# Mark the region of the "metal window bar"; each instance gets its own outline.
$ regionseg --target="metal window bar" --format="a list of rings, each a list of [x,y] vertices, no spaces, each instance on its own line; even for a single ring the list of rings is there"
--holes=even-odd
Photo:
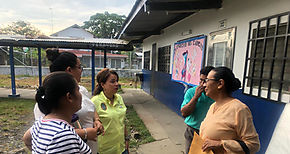
[[[252,73],[251,71],[251,76],[254,76],[255,70],[254,72],[255,68],[256,59],[255,58],[253,61],[252,69],[251,67]],[[258,23],[256,33],[256,37],[254,38],[258,38],[259,34],[261,21],[258,21]],[[251,78],[250,87],[250,95],[252,95],[253,89],[253,84],[254,80],[252,79]],[[257,50],[257,42],[258,42],[256,39],[255,44],[254,48],[255,46],[254,51],[254,57],[256,58]]]
[[[271,80],[264,78],[262,79],[258,77],[244,77],[247,79],[253,79],[257,80],[261,79],[263,81],[276,82],[282,82],[283,84],[286,83],[284,84],[289,83],[290,83],[289,81],[282,81],[278,79],[271,79]]]
[[[290,16],[290,12],[288,12],[288,19],[285,33],[284,48],[284,58],[288,57],[287,56],[288,39],[289,26]],[[286,59],[285,59],[281,62],[283,63],[282,65],[281,80],[282,81],[284,80],[284,76],[285,68]],[[283,84],[281,81],[280,84],[278,96],[278,101],[281,101],[282,90]]]
[[[261,64],[260,76],[259,74],[260,77],[258,87],[258,97],[262,96],[261,95],[261,91],[262,81],[264,69],[264,64],[265,60],[264,60],[266,53],[266,47],[267,39],[264,37],[268,36],[268,30],[270,22],[270,19],[267,19],[266,22],[266,26],[264,36],[263,45],[262,49],[263,47],[263,53],[262,58],[263,56]]]
[[[250,39],[248,41],[262,40],[265,38],[269,39],[270,38],[280,37],[284,37],[286,35],[284,34],[278,34],[280,35],[276,34],[278,35],[272,36],[262,37]],[[289,34],[288,33],[288,35],[289,35]]]
[[[273,54],[272,56],[273,58],[271,62],[270,77],[269,79],[272,80],[273,77],[274,63],[276,55],[277,38],[278,37],[274,37],[273,46]],[[280,17],[278,16],[277,18],[275,30],[274,36],[275,36],[279,33],[278,32],[280,21]],[[271,95],[271,92],[272,82],[269,81],[268,86],[267,99],[270,99]]]
[[[258,93],[257,97],[261,97],[262,85],[262,81],[268,81],[268,88],[267,99],[271,101],[271,95],[272,83],[275,82],[279,83],[279,87],[278,97],[276,101],[281,101],[282,94],[283,84],[289,83],[289,81],[284,81],[284,77],[286,61],[290,59],[288,57],[287,59],[288,39],[289,35],[290,37],[289,30],[290,12],[280,14],[252,21],[249,24],[249,28],[247,48],[244,73],[243,86],[242,90],[245,94],[245,90],[246,80],[250,81],[250,88],[249,95],[252,95],[253,89],[253,81],[255,80],[259,81],[258,87]],[[273,79],[273,77],[274,63],[279,60],[282,60],[282,70],[280,75],[281,79]],[[277,45],[277,38],[281,38],[282,36],[284,39],[283,57],[276,57]],[[272,56],[274,56],[271,58],[266,58],[265,55],[267,46],[267,39],[269,39],[270,38],[274,38],[272,52],[273,52]],[[282,34],[278,35],[279,30],[280,22],[282,16],[288,16],[287,20],[285,34]],[[271,60],[270,70],[270,74],[269,78],[263,78],[263,74],[264,64],[265,60]],[[274,19],[275,18],[277,19],[276,24],[274,36],[268,36],[269,25],[270,19]],[[257,44],[258,40],[263,40],[263,47],[262,45],[263,56],[261,57],[257,57]],[[262,21],[265,20],[268,22],[266,24],[265,35],[261,37],[259,37],[261,21]],[[262,61],[260,67],[261,72],[258,73],[260,73],[258,77],[254,77],[255,69],[253,68],[257,68],[256,64],[256,60],[260,60]],[[255,38],[251,38],[252,26],[253,24],[258,22],[257,28],[256,31]],[[250,43],[254,43],[254,47],[253,51],[251,50],[254,53],[250,55],[250,48]],[[247,77],[248,62],[250,67],[248,71],[253,71],[249,73]],[[252,67],[251,65],[251,61],[253,62]]]
[[[242,90],[244,93],[245,89],[245,87],[246,83],[245,85],[247,74],[246,75],[247,71],[248,62],[249,54],[249,48],[251,40],[249,39],[251,39],[251,35],[252,23],[249,23],[249,26],[248,39],[246,50],[247,52],[246,51],[245,66],[244,74],[243,85]]]

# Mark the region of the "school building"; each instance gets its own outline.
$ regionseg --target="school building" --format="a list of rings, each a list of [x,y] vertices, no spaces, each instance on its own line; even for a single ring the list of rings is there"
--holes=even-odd
[[[143,47],[142,65],[143,71],[143,80],[142,87],[144,91],[152,95],[180,115],[180,106],[182,102],[185,91],[188,87],[186,82],[183,83],[172,80],[179,71],[173,71],[176,63],[181,61],[176,58],[178,48],[186,47],[194,45],[199,46],[201,50],[201,63],[193,61],[186,65],[184,63],[184,68],[194,65],[195,73],[199,73],[200,67],[209,65],[216,66],[226,66],[232,69],[237,78],[242,82],[242,88],[234,92],[234,96],[249,106],[253,115],[254,123],[260,138],[261,148],[259,154],[267,153],[272,154],[276,153],[283,154],[289,153],[290,149],[289,143],[290,139],[290,115],[290,31],[289,27],[290,19],[290,0],[284,0],[186,0],[182,1],[174,0],[137,0],[125,22],[118,37],[133,42],[142,43]],[[184,61],[191,58],[186,57]],[[187,70],[188,74],[192,70]]]

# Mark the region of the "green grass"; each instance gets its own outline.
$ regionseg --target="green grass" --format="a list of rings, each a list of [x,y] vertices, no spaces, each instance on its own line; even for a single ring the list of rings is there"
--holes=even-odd
[[[29,99],[9,98],[0,98],[0,129],[1,133],[3,131],[12,130],[27,123],[27,121],[23,120],[29,115],[30,115],[33,109],[35,102],[34,100]]]
[[[21,139],[23,135],[27,128],[29,128],[34,119],[32,112],[34,107],[35,101],[30,99],[14,98],[0,98],[0,142],[1,148],[0,146],[0,151],[7,151],[3,153],[5,153],[9,151],[11,151],[19,149],[20,147],[24,147],[24,144]],[[25,153],[30,153],[29,150],[25,149]],[[11,138],[12,136],[13,140]]]
[[[17,75],[15,78],[16,89],[17,88],[22,88],[35,89],[35,87],[37,87],[39,83],[38,82],[38,76],[33,76],[21,75]],[[10,75],[0,75],[0,87],[11,88],[11,80]]]
[[[139,145],[152,142],[155,141],[153,137],[152,137],[150,133],[147,129],[143,122],[138,116],[136,112],[133,107],[134,106],[127,106],[127,111],[125,123],[127,128],[128,134],[129,135],[131,136],[130,143],[130,148],[137,148]],[[136,133],[140,134],[140,139],[135,139],[133,136],[132,138],[132,134],[136,134]]]
[[[24,132],[23,127],[28,125],[34,120],[32,113],[35,102],[34,100],[17,98],[0,98],[0,134],[0,138],[5,144],[5,139],[9,136],[19,136],[19,139],[16,139],[22,144],[21,137]],[[134,137],[131,137],[130,142],[130,148],[137,148],[139,145],[155,141],[145,126],[142,120],[138,116],[136,112],[132,106],[127,106],[127,111],[126,118],[125,122],[128,130],[128,135],[135,134],[137,133],[141,135],[139,139],[134,139]],[[7,140],[7,146],[12,147],[16,145],[10,145]]]

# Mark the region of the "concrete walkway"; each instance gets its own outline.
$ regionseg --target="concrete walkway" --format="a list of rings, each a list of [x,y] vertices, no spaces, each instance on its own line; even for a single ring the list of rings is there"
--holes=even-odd
[[[141,118],[153,137],[157,141],[146,144],[140,145],[134,153],[132,150],[131,154],[183,154],[184,152],[184,133],[186,126],[183,121],[183,119],[174,112],[154,98],[146,93],[140,89],[123,89],[124,93],[120,95],[122,95],[124,102],[128,105],[133,105],[133,106],[140,118]],[[17,94],[20,94],[20,97],[34,99],[35,90],[23,89],[17,89]],[[11,94],[11,89],[0,88],[0,97],[8,97],[9,94]]]
[[[20,97],[23,98],[30,99],[34,99],[36,92],[36,90],[30,89],[16,89],[16,94],[20,94]],[[10,89],[4,88],[0,88],[0,97],[8,97],[8,95],[12,94],[12,90]]]
[[[125,94],[121,94],[126,104],[132,104],[134,108],[139,116],[141,118],[153,137],[156,141],[151,143],[145,144],[140,146],[137,151],[138,154],[184,154],[184,133],[186,126],[183,121],[183,119],[174,112],[147,93],[140,89],[124,89]]]

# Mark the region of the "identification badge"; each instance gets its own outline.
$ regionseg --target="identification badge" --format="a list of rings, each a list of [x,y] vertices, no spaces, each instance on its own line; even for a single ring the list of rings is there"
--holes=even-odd
[[[105,112],[107,109],[107,105],[106,107],[105,103],[101,103],[101,107]]]

